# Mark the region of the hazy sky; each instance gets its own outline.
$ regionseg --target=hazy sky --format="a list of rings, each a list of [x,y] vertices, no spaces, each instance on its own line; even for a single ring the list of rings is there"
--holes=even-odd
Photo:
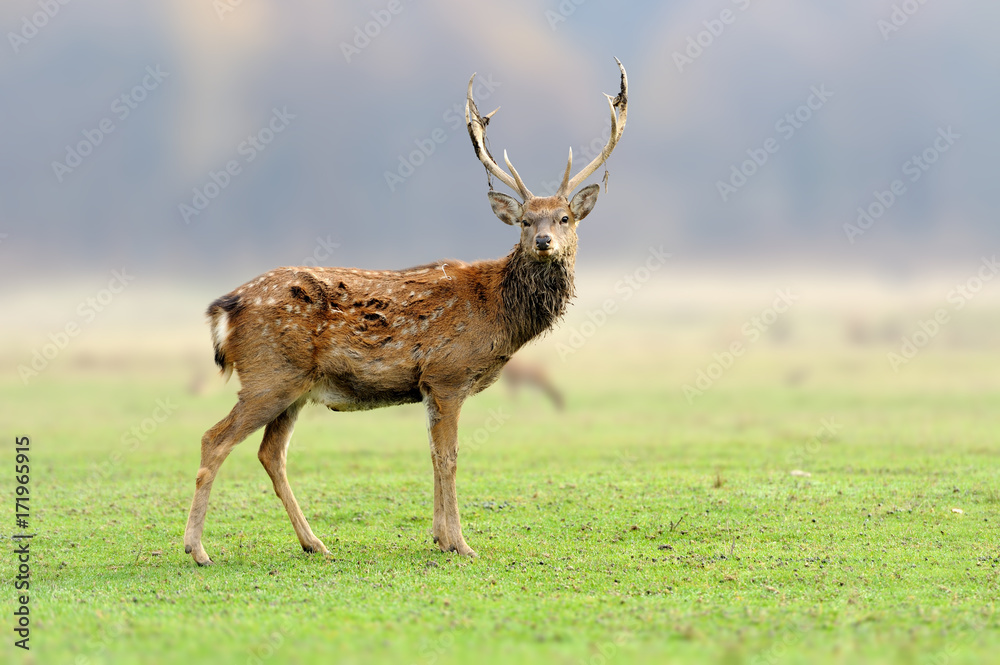
[[[236,284],[271,266],[307,263],[398,268],[448,256],[467,260],[505,255],[518,234],[491,215],[485,173],[474,156],[461,116],[467,79],[478,71],[481,110],[502,107],[488,131],[495,155],[505,149],[535,192],[560,176],[569,145],[578,155],[599,144],[609,118],[602,92],[616,92],[618,56],[628,69],[631,90],[628,128],[609,165],[610,187],[581,228],[581,261],[642,259],[650,246],[664,245],[679,262],[867,266],[893,272],[975,262],[998,247],[997,157],[1000,153],[1000,43],[996,38],[1000,5],[962,0],[843,0],[819,2],[739,0],[627,3],[593,0],[490,3],[458,0],[345,2],[70,0],[7,0],[0,7],[0,115],[0,275],[9,289],[28,283],[40,267],[48,274],[106,273],[120,267],[191,280],[204,275]]]

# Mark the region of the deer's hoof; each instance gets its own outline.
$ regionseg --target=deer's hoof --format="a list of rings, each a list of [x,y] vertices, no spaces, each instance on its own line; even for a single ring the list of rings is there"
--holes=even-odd
[[[476,552],[463,541],[465,540],[461,540],[456,544],[450,545],[439,542],[439,546],[443,552],[453,552],[462,556],[468,556],[473,558],[477,557]]]
[[[315,542],[302,544],[302,548],[304,552],[309,553],[314,553],[329,554],[329,551],[323,543],[317,539]]]

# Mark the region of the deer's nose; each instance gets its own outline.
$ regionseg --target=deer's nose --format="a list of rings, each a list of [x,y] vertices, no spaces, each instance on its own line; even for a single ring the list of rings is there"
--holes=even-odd
[[[536,248],[539,250],[546,250],[550,249],[552,239],[550,235],[538,235],[535,239]]]

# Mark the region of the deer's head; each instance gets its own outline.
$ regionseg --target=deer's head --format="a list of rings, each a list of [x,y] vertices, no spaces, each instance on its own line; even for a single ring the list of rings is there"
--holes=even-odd
[[[627,77],[624,67],[616,58],[621,74],[620,93],[615,97],[606,94],[611,114],[611,134],[605,147],[585,168],[571,178],[572,154],[571,148],[560,188],[554,196],[536,197],[529,191],[504,151],[504,160],[511,174],[506,173],[495,161],[485,144],[485,130],[495,111],[481,117],[473,98],[472,92],[475,73],[469,82],[466,110],[467,127],[477,156],[491,174],[520,195],[520,201],[508,195],[490,190],[488,195],[492,209],[500,220],[521,229],[520,245],[525,254],[539,261],[551,261],[574,255],[577,243],[576,225],[590,213],[597,201],[600,185],[592,184],[581,189],[571,197],[575,189],[607,160],[622,135],[627,117]]]

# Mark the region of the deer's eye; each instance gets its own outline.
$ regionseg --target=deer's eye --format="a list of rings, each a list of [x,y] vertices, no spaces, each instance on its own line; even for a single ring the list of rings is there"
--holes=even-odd
[[[561,220],[562,225],[563,224],[567,224],[569,220],[568,216],[563,216]]]
[[[522,220],[521,219],[521,224],[523,227],[527,227],[530,226],[530,221],[526,219]]]

